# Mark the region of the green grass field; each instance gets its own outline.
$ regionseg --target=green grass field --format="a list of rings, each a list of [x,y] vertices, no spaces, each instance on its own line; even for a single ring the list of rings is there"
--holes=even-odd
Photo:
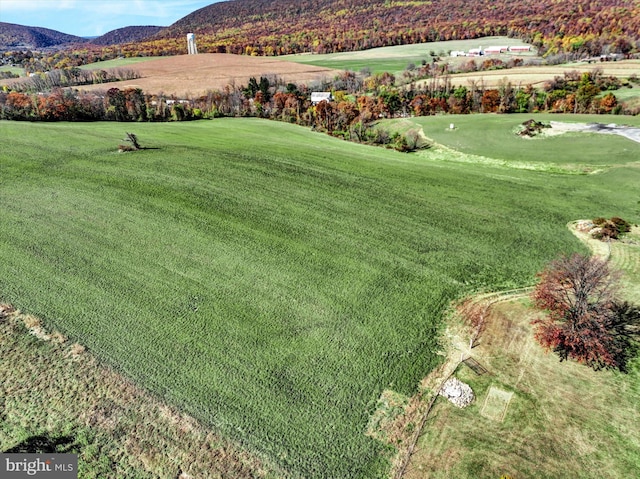
[[[473,48],[496,46],[516,46],[527,45],[518,39],[505,37],[486,37],[477,39],[434,42],[375,48],[363,51],[326,54],[317,54],[311,55],[305,54],[287,55],[280,57],[284,60],[324,67],[357,72],[364,68],[369,68],[372,73],[392,72],[398,74],[405,70],[410,62],[419,67],[424,60],[430,63],[432,52],[441,57],[448,57],[450,51],[467,51]],[[535,56],[534,52],[517,55],[522,57]],[[450,61],[466,61],[466,58],[457,59],[446,58]]]
[[[565,227],[571,219],[618,215],[637,223],[640,217],[637,193],[640,169],[620,161],[620,149],[636,147],[604,135],[596,138],[601,147],[584,149],[580,162],[618,166],[598,175],[572,175],[516,169],[473,162],[445,162],[435,153],[406,154],[341,141],[288,124],[251,119],[227,119],[175,124],[39,124],[0,122],[4,146],[0,154],[0,297],[67,334],[143,386],[251,449],[266,455],[296,476],[323,478],[384,477],[389,449],[364,433],[381,391],[388,388],[410,396],[421,379],[437,364],[443,312],[451,300],[476,290],[503,289],[529,284],[543,264],[561,252],[587,251]],[[147,150],[123,154],[116,152],[127,130],[136,133]],[[560,151],[577,150],[577,137],[559,137]],[[474,116],[477,128],[487,117]]]
[[[614,91],[614,94],[618,100],[618,102],[624,105],[628,105],[630,108],[634,105],[640,104],[640,87],[637,85],[631,85],[631,87],[627,86]]]
[[[7,71],[17,75],[24,76],[25,72],[23,68],[17,67],[8,66],[4,65],[6,66],[0,66],[0,72],[5,72]]]
[[[499,160],[503,165],[518,168],[576,172],[591,171],[623,166],[632,163],[637,163],[640,158],[640,144],[620,136],[580,132],[571,132],[551,137],[522,138],[514,133],[522,123],[532,118],[547,123],[552,121],[574,123],[615,123],[619,125],[640,126],[640,118],[625,116],[534,114],[512,114],[510,115],[485,115],[481,117],[470,115],[446,115],[412,118],[411,122],[422,127],[425,136],[440,144],[466,155],[477,155],[479,163],[484,159]],[[454,130],[449,128],[453,122]]]

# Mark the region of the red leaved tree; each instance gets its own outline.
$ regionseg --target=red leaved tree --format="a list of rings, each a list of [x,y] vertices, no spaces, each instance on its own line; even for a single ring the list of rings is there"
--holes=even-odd
[[[635,343],[631,336],[627,318],[620,314],[621,308],[615,300],[619,276],[610,271],[608,263],[595,257],[587,257],[577,254],[570,257],[563,257],[551,263],[539,276],[540,280],[532,295],[535,306],[548,312],[545,317],[532,321],[536,328],[535,338],[545,347],[558,353],[561,360],[573,359],[586,364],[597,370],[604,368],[626,370],[626,364],[635,351]]]

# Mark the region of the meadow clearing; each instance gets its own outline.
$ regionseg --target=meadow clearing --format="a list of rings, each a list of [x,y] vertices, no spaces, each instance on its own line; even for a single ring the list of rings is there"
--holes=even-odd
[[[526,141],[513,133],[523,116],[473,115],[464,118],[434,117],[417,120],[428,137],[451,135],[452,143],[409,154],[341,141],[297,126],[256,119],[231,119],[178,123],[0,123],[4,143],[0,156],[0,299],[42,319],[46,328],[56,329],[143,388],[296,477],[322,478],[385,477],[394,448],[364,433],[384,389],[409,397],[416,392],[421,379],[442,362],[444,314],[452,300],[480,291],[508,289],[532,284],[536,272],[559,252],[588,251],[565,226],[577,218],[620,216],[638,223],[639,144],[614,136],[573,134]],[[2,447],[54,425],[28,420],[28,411],[3,425]],[[127,131],[133,131],[147,149],[122,155],[116,149]],[[504,135],[505,143],[482,149],[487,132]],[[568,164],[597,167],[599,174],[561,167]],[[547,140],[553,142],[556,154],[539,157]],[[460,123],[459,129],[448,133],[442,121]],[[520,162],[543,164],[542,168],[519,168]],[[575,121],[571,116],[553,115],[554,120]]]
[[[570,174],[578,174],[609,170],[631,164],[638,165],[638,143],[616,135],[601,135],[576,131],[550,136],[543,130],[542,135],[532,138],[523,138],[516,134],[520,125],[532,117],[532,114],[513,114],[509,115],[486,115],[479,126],[478,117],[473,115],[446,115],[426,117],[416,117],[406,121],[407,125],[414,124],[421,128],[425,136],[436,143],[452,150],[452,154],[446,156],[446,160],[474,161],[486,164],[500,164],[513,168],[562,172]],[[640,127],[640,118],[636,117],[614,116],[537,114],[533,118],[545,123],[558,122],[570,124],[612,123],[634,127]],[[454,130],[449,127],[454,124]]]

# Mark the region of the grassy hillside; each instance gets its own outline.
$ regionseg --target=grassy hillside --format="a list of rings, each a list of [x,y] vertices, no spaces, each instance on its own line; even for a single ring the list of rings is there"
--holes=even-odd
[[[458,410],[441,397],[437,402],[419,442],[405,477],[412,479],[460,477],[465,478],[495,478],[507,473],[512,477],[562,478],[567,470],[571,470],[572,477],[590,479],[600,478],[604,469],[609,478],[628,478],[630,471],[640,470],[640,431],[636,426],[640,421],[640,357],[629,363],[628,374],[617,371],[596,371],[572,361],[560,362],[556,354],[545,352],[535,340],[531,321],[540,316],[527,299],[506,296],[490,308],[485,332],[481,336],[478,346],[464,352],[485,367],[488,373],[479,375],[462,363],[454,374],[472,386],[477,399],[468,409]],[[640,231],[636,225],[618,241],[607,244],[576,231],[573,223],[568,226],[597,256],[608,259],[612,268],[622,274],[621,298],[637,303],[640,298]]]
[[[2,414],[0,425],[0,452],[25,452],[36,453],[53,452],[78,454],[78,477],[85,479],[133,479],[176,478],[181,470],[192,477],[211,479],[230,477],[237,479],[278,478],[284,476],[265,461],[215,433],[189,416],[167,405],[100,362],[81,345],[68,340],[58,333],[44,330],[38,319],[17,311],[7,314],[0,302],[0,377],[0,410]]]
[[[468,163],[444,162],[427,152],[411,155],[344,142],[291,125],[249,118],[175,124],[58,124],[0,123],[5,140],[0,156],[0,296],[70,336],[146,388],[303,477],[382,477],[389,449],[363,433],[380,393],[387,387],[407,396],[437,363],[443,311],[451,299],[478,289],[502,289],[530,283],[536,271],[557,253],[586,250],[564,226],[575,218],[619,215],[637,223],[640,217],[635,193],[640,176],[637,166],[613,168],[600,175],[569,175]],[[128,155],[115,152],[126,131],[133,131],[148,149]],[[615,153],[600,159],[600,150],[584,150],[584,162],[618,163]],[[604,134],[600,140],[614,151],[622,146]],[[577,139],[568,137],[560,147],[568,151]]]

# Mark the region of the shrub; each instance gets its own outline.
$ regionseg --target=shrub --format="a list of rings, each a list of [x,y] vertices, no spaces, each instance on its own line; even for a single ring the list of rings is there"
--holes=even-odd
[[[618,239],[620,235],[630,231],[630,224],[625,220],[619,217],[613,217],[609,220],[599,217],[592,220],[592,221],[598,228],[591,234],[594,238],[603,240],[614,239]]]
[[[629,232],[631,227],[630,223],[623,219],[619,217],[613,217],[609,220],[617,227],[617,229],[620,234],[624,233]]]

